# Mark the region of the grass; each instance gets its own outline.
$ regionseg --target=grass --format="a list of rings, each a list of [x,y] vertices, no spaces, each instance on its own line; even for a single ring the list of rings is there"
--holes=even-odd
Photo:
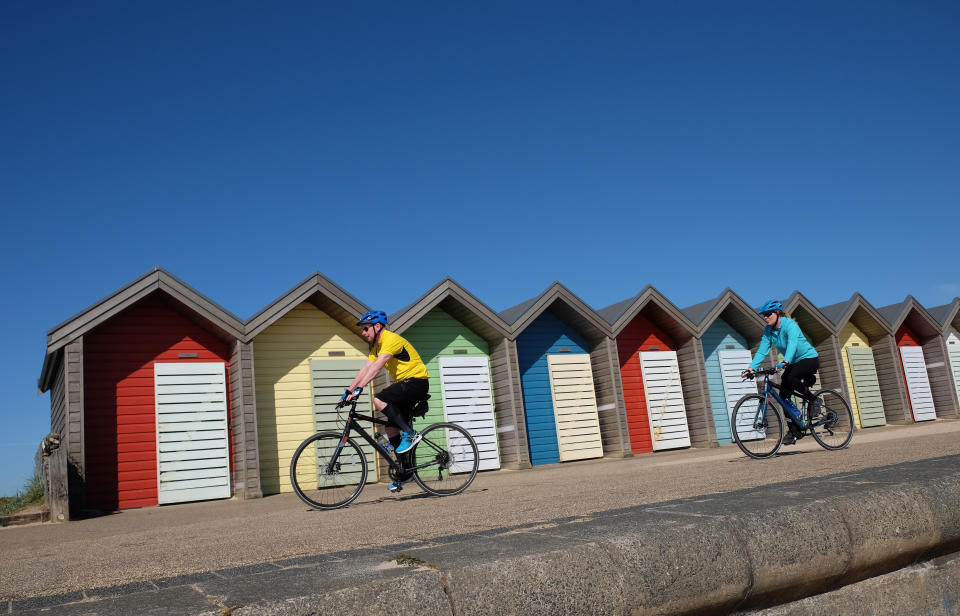
[[[30,505],[42,502],[44,498],[44,487],[42,478],[38,475],[34,475],[27,483],[24,487],[23,491],[12,497],[0,497],[0,516],[5,516],[10,515]]]
[[[401,554],[395,558],[395,562],[399,565],[405,566],[422,567],[426,567],[434,569],[438,568],[435,564],[429,563],[417,557],[403,554]]]

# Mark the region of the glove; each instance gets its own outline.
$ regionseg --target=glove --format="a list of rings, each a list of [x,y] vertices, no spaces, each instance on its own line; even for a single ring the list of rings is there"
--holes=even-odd
[[[341,398],[341,401],[346,401],[347,398],[352,395],[356,397],[360,395],[363,391],[363,387],[359,387],[354,390],[347,388]]]
[[[741,372],[741,378],[751,378],[753,375],[753,371],[749,368]]]
[[[781,362],[776,365],[776,370],[779,371],[783,370],[787,365],[787,362]]]

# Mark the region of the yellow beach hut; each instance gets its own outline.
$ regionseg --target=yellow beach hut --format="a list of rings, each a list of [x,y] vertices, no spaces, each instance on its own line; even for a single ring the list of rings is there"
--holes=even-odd
[[[319,273],[314,273],[247,321],[245,329],[253,354],[260,479],[264,495],[292,491],[289,475],[290,459],[301,441],[318,430],[337,430],[343,427],[334,405],[367,358],[368,346],[359,335],[356,320],[367,308],[355,298]],[[376,471],[378,461],[372,449],[364,442],[361,447],[366,455],[370,469]],[[372,396],[369,388],[357,409],[365,413],[372,413]],[[377,472],[370,472],[371,480],[377,476]]]
[[[904,393],[903,378],[899,368],[893,336],[888,324],[872,305],[856,292],[849,300],[821,307],[820,311],[833,323],[840,348],[844,378],[856,427],[869,427],[909,421],[907,402]]]

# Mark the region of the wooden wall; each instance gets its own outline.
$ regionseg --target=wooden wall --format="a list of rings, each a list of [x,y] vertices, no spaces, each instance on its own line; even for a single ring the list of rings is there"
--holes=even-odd
[[[310,359],[367,359],[368,349],[366,342],[358,335],[309,302],[302,302],[258,335],[253,342],[255,369],[255,388],[261,488],[264,495],[292,491],[289,476],[289,465],[293,453],[302,440],[314,432],[310,364]]]
[[[227,344],[158,299],[148,297],[88,333],[84,340],[83,358],[85,466],[88,507],[108,510],[157,505],[157,456],[154,375],[154,362],[221,361],[228,365],[230,354]]]

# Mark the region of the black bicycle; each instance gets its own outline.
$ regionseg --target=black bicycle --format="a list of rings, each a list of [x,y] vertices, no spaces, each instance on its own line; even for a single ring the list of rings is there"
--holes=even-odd
[[[747,377],[752,379],[754,375],[764,376],[762,394],[750,394],[741,398],[734,407],[731,424],[734,440],[745,454],[753,458],[767,458],[773,456],[783,444],[785,414],[783,410],[784,402],[778,393],[780,386],[770,381],[770,376],[777,373],[777,369],[765,369],[755,371]],[[809,404],[805,398],[800,410],[800,421],[789,420],[799,428],[800,437],[809,433],[824,448],[830,450],[842,449],[850,443],[853,433],[853,417],[851,409],[844,397],[837,391],[825,389],[812,394]]]
[[[420,433],[421,439],[411,450],[399,455],[381,444],[360,425],[361,420],[386,427],[388,421],[360,414],[356,410],[357,401],[337,403],[338,412],[345,407],[350,406],[342,432],[326,431],[315,433],[300,444],[293,456],[290,467],[290,478],[296,494],[309,506],[324,510],[344,507],[356,499],[366,484],[369,461],[351,434],[355,430],[389,465],[389,477],[395,481],[411,478],[427,493],[438,496],[447,496],[461,493],[470,485],[477,473],[479,465],[478,447],[469,432],[457,424],[446,422],[431,424]]]

